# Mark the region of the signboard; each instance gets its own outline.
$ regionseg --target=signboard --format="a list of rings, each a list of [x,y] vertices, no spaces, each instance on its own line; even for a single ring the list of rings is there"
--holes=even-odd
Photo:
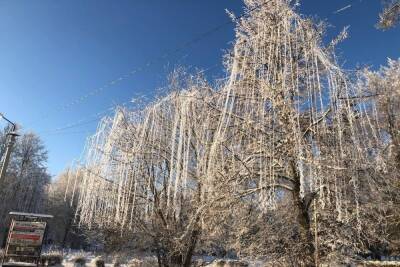
[[[18,221],[13,219],[10,228],[7,242],[6,251],[6,256],[16,256],[39,257],[40,255],[41,249],[44,235],[46,227],[46,222],[38,222],[22,221]]]

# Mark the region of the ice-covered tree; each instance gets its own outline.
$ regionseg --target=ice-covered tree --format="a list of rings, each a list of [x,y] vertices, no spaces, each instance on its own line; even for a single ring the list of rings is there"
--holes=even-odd
[[[200,230],[199,223],[200,215],[208,204],[203,203],[202,196],[205,190],[203,186],[209,144],[212,140],[212,126],[218,118],[208,111],[213,109],[210,98],[214,97],[213,92],[203,80],[197,77],[181,79],[180,75],[173,75],[170,87],[171,93],[141,110],[132,111],[118,110],[114,118],[105,118],[98,127],[98,131],[89,141],[87,146],[83,180],[80,186],[81,190],[78,208],[81,222],[89,226],[132,232],[139,236],[154,248],[162,265],[176,264],[189,267]]]
[[[379,24],[378,22],[378,27],[385,30],[391,28],[395,27],[399,22],[400,20],[400,1],[398,0],[387,0],[385,1],[384,2],[384,8],[379,17],[380,17]]]
[[[359,90],[350,83],[348,75],[341,70],[329,46],[325,48],[322,43],[323,31],[309,19],[305,19],[296,13],[287,1],[272,1],[250,0],[245,1],[249,15],[239,22],[233,55],[228,65],[231,75],[227,84],[222,91],[224,101],[221,115],[211,149],[207,175],[210,185],[215,181],[232,180],[229,193],[238,196],[245,192],[258,194],[260,203],[266,210],[275,208],[280,194],[284,192],[292,196],[294,212],[297,216],[298,242],[304,244],[301,256],[308,263],[313,262],[319,234],[315,234],[313,211],[317,212],[325,227],[332,226],[329,233],[320,241],[324,247],[324,254],[342,249],[342,253],[354,253],[362,243],[357,232],[361,232],[360,205],[361,179],[370,179],[363,171],[376,166],[376,158],[368,156],[371,149],[378,147],[381,141],[379,137],[373,134],[375,125],[370,124],[368,106],[359,96]],[[340,236],[341,225],[351,223],[355,232],[346,236]]]
[[[297,254],[289,256],[306,265],[316,265],[320,257],[326,260],[336,255],[355,255],[362,252],[370,235],[363,220],[372,216],[366,211],[371,203],[370,193],[376,189],[369,185],[378,178],[373,173],[382,166],[380,147],[383,139],[374,121],[375,107],[336,62],[333,52],[336,41],[327,47],[322,44],[323,29],[312,21],[297,14],[294,2],[282,0],[245,0],[245,16],[237,19],[236,38],[231,54],[226,57],[228,77],[221,87],[213,90],[199,78],[181,79],[177,75],[171,84],[173,92],[140,110],[118,110],[113,118],[105,118],[87,144],[83,178],[78,208],[81,222],[94,227],[109,228],[118,227],[122,230],[144,234],[158,253],[160,265],[175,264],[188,267],[197,242],[218,226],[218,218],[236,221],[239,232],[247,226],[243,218],[234,218],[229,212],[240,206],[262,217],[266,214],[273,214],[285,199],[285,207],[292,212],[280,214],[276,224],[287,220],[291,235],[289,244]]]
[[[49,223],[49,227],[47,237],[47,241],[53,245],[59,246],[63,248],[67,248],[80,249],[87,245],[91,240],[84,231],[85,230],[78,227],[78,221],[76,217],[76,213],[79,190],[78,185],[83,173],[78,169],[71,169],[66,170],[55,178],[51,183],[48,189],[45,208],[46,213],[53,215],[54,217]]]
[[[385,224],[389,228],[386,235],[390,245],[384,248],[398,253],[400,249],[400,228],[399,224],[400,218],[398,214],[400,213],[400,183],[398,178],[398,174],[400,170],[400,119],[399,115],[400,109],[400,60],[395,60],[389,59],[387,66],[382,67],[377,71],[365,70],[361,77],[362,85],[371,95],[375,95],[376,102],[378,107],[376,115],[377,124],[385,144],[383,148],[381,156],[384,163],[379,173],[382,181],[381,192],[382,197],[386,199],[381,202],[385,208]]]

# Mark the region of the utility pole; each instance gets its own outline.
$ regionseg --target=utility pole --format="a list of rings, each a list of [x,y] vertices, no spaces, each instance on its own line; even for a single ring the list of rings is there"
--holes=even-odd
[[[13,146],[14,146],[16,137],[19,136],[16,132],[16,124],[7,119],[4,115],[0,113],[0,118],[2,118],[12,125],[11,129],[9,133],[7,133],[7,141],[6,149],[0,172],[0,185],[4,178],[8,165]]]

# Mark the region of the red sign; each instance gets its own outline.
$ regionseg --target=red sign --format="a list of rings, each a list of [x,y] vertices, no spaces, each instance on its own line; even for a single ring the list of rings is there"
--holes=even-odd
[[[46,228],[46,222],[39,222],[19,221],[13,220],[10,227],[9,234],[7,242],[6,255],[9,256],[15,255],[22,256],[39,256],[43,240],[44,233]]]

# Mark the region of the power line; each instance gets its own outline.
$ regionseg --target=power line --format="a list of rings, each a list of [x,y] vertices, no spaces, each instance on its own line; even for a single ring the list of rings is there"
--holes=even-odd
[[[46,130],[38,133],[41,134],[57,134],[61,133],[66,130],[70,130],[71,129],[80,127],[91,123],[96,122],[100,119],[106,114],[112,112],[115,108],[117,106],[124,106],[127,104],[132,102],[133,101],[129,101],[116,105],[114,105],[104,110],[91,115],[85,118],[54,129]]]
[[[46,136],[63,136],[67,135],[82,134],[89,135],[91,132],[88,130],[83,130],[81,131],[71,131],[61,132],[57,132],[45,134],[42,135]]]
[[[64,132],[65,130],[69,130],[74,128],[78,128],[98,121],[106,114],[113,111],[118,106],[126,106],[127,104],[137,102],[137,100],[141,101],[142,99],[147,97],[143,96],[119,104],[116,104],[111,107],[107,108],[107,109],[89,116],[84,119],[79,120],[57,128],[49,130],[45,130],[41,132],[38,133],[40,134],[51,135],[59,135],[73,133],[71,134],[80,133],[86,132],[88,131],[68,132]],[[215,64],[203,70],[199,71],[199,74],[203,74],[209,71],[214,69],[219,66],[219,64]],[[90,118],[95,117],[94,120]]]
[[[131,77],[132,76],[157,62],[164,60],[172,55],[176,54],[193,45],[199,42],[214,33],[220,30],[226,26],[231,24],[245,17],[254,11],[262,7],[272,0],[266,0],[265,2],[250,9],[241,15],[225,22],[208,30],[188,41],[184,43],[176,48],[165,53],[164,54],[149,61],[145,64],[107,83],[102,86],[95,89],[66,104],[56,107],[55,107],[54,111],[57,112],[68,109],[81,103],[85,101],[89,98],[99,94],[109,88]],[[35,122],[44,120],[48,118],[52,112],[46,112],[46,114],[43,114],[39,120],[35,120]]]
[[[87,125],[91,123],[96,122],[103,116],[100,115],[96,118],[91,120],[83,121],[82,120],[78,122],[70,124],[67,126],[58,128],[53,130],[49,130],[41,132],[38,133],[40,134],[56,134],[61,133],[66,130],[70,130],[71,129],[76,128]]]
[[[352,5],[350,4],[346,6],[337,10],[334,12],[333,13],[333,14],[337,14],[346,10],[352,7]]]

